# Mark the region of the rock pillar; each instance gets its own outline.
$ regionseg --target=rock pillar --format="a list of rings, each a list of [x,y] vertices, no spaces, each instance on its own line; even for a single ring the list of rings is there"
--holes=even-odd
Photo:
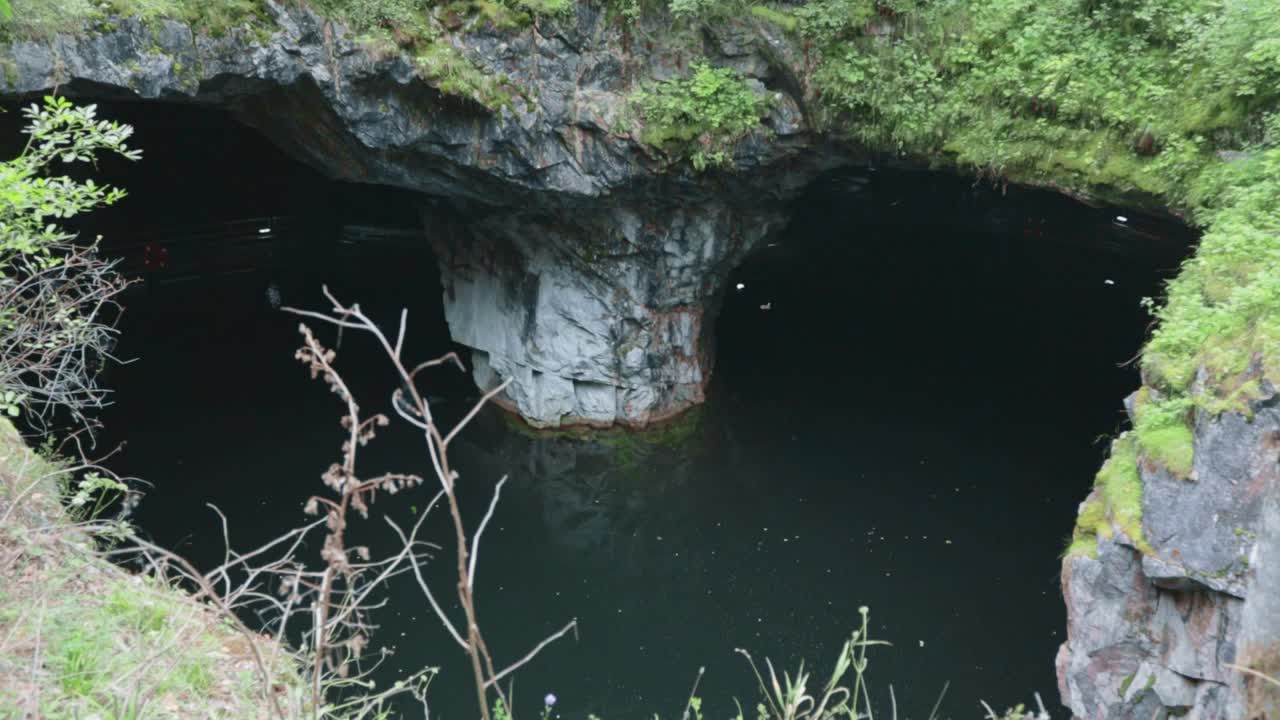
[[[438,252],[444,288],[445,314],[454,340],[471,348],[474,377],[482,391],[510,379],[511,383],[498,401],[537,427],[643,425],[668,418],[701,402],[713,368],[712,327],[727,272],[781,221],[778,212],[710,203],[695,207],[662,207],[604,203],[608,208],[502,212],[484,217],[472,217],[444,232],[429,220],[429,231]]]

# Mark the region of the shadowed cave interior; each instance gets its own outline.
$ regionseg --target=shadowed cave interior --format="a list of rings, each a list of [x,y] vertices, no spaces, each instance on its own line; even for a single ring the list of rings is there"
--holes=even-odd
[[[512,476],[486,542],[478,590],[486,633],[498,656],[514,657],[572,616],[580,620],[580,639],[558,644],[518,675],[517,692],[558,694],[561,713],[678,714],[700,665],[705,706],[727,708],[753,691],[753,679],[734,647],[794,668],[803,657],[821,676],[864,605],[871,606],[874,635],[895,645],[871,656],[877,702],[888,703],[887,684],[910,715],[926,715],[946,681],[948,712],[969,713],[982,698],[1000,707],[1055,694],[1052,660],[1064,624],[1057,561],[1104,452],[1103,439],[1122,422],[1121,400],[1140,382],[1132,364],[1150,321],[1138,300],[1158,293],[1194,239],[1188,230],[1167,220],[1026,189],[994,187],[971,178],[871,164],[823,175],[793,205],[790,225],[732,273],[715,321],[715,370],[705,406],[648,433],[614,432],[594,438],[534,434],[498,410],[482,413],[454,457],[472,513],[482,513],[494,480]],[[103,416],[102,448],[129,440],[109,465],[151,484],[134,520],[150,537],[206,566],[222,560],[222,530],[210,502],[228,516],[233,545],[247,549],[305,521],[301,507],[340,448],[339,404],[294,359],[298,319],[273,310],[269,294],[300,308],[323,309],[322,283],[389,325],[409,308],[409,359],[423,359],[453,349],[442,312],[440,278],[410,193],[327,181],[219,111],[177,105],[120,103],[101,106],[101,115],[134,124],[142,163],[105,162],[98,177],[128,189],[131,197],[81,223],[142,279],[128,294],[119,354],[132,362],[110,371],[115,403]],[[432,689],[433,714],[458,715],[474,701],[464,665],[411,580],[394,583],[373,644],[395,648],[378,677],[389,681],[425,664],[444,668]],[[392,376],[368,338],[346,336],[337,361],[367,408],[387,406]],[[364,471],[425,472],[424,453],[410,429],[393,425],[363,454]],[[458,418],[478,394],[468,374],[442,370],[427,387],[446,419]],[[407,521],[431,495],[423,488],[374,508]],[[371,521],[349,531],[377,550],[391,550],[387,527]],[[440,588],[448,588],[449,562],[428,569]],[[443,542],[450,536],[441,515],[426,536]]]

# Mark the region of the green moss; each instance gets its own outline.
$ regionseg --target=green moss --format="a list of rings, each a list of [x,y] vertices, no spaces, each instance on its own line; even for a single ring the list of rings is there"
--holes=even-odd
[[[220,36],[242,27],[257,28],[267,23],[269,17],[264,0],[219,0],[215,2],[200,0],[105,0],[101,2],[86,0],[11,0],[14,13],[11,19],[0,24],[0,39],[49,39],[58,34],[75,34],[93,31],[108,31],[114,29],[114,18],[136,18],[148,23],[164,19],[173,19],[186,23],[198,31],[214,36]]]
[[[1144,457],[1163,466],[1176,476],[1187,478],[1191,473],[1194,454],[1194,438],[1191,426],[1193,405],[1188,397],[1154,395],[1148,387],[1140,390],[1135,403],[1135,435],[1140,452]]]
[[[1087,530],[1089,535],[1094,536],[1105,532],[1104,528],[1107,528],[1107,504],[1101,496],[1094,494],[1082,506],[1078,515],[1077,526]]]
[[[1098,538],[1093,535],[1085,535],[1077,538],[1073,538],[1062,555],[1067,558],[1081,556],[1085,556],[1096,559],[1098,552]]]
[[[799,21],[796,17],[785,10],[781,10],[769,5],[754,4],[750,6],[750,14],[756,18],[775,25],[789,32],[795,32],[799,25]]]
[[[1099,488],[1106,504],[1110,521],[1126,535],[1144,552],[1150,552],[1150,547],[1145,540],[1142,524],[1142,484],[1137,464],[1137,444],[1131,433],[1126,433],[1113,441],[1110,456],[1095,478],[1095,486]]]
[[[470,99],[489,109],[494,110],[511,104],[516,96],[508,87],[504,78],[486,74],[465,58],[459,50],[442,40],[427,44],[419,49],[415,59],[423,77],[443,93]]]
[[[1138,452],[1134,433],[1125,433],[1113,441],[1110,454],[1095,478],[1094,490],[1082,506],[1078,515],[1072,541],[1065,554],[1069,556],[1084,554],[1096,557],[1097,540],[1112,537],[1115,528],[1122,532],[1143,552],[1150,552],[1151,548],[1145,539],[1142,524],[1142,483],[1137,464]]]
[[[1148,458],[1163,465],[1172,473],[1181,477],[1188,477],[1192,470],[1193,453],[1193,436],[1191,428],[1185,425],[1174,425],[1170,426],[1138,432],[1139,444],[1144,455]]]

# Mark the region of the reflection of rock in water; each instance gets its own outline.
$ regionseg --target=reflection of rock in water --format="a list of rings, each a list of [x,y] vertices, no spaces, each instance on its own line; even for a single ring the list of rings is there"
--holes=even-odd
[[[473,443],[485,442],[488,447],[468,446],[466,460],[473,474],[481,465],[486,471],[510,475],[512,489],[527,496],[526,502],[538,503],[550,540],[583,563],[604,563],[638,572],[662,558],[672,558],[669,548],[686,545],[683,537],[690,529],[725,510],[708,506],[712,497],[723,497],[723,487],[704,488],[709,481],[751,485],[756,474],[739,472],[723,459],[740,454],[720,447],[731,439],[724,423],[703,422],[693,413],[678,423],[650,432],[612,431],[590,434],[559,433],[538,435],[513,429],[497,411],[487,414],[469,437]],[[673,559],[682,564],[696,562],[696,558],[681,556]]]

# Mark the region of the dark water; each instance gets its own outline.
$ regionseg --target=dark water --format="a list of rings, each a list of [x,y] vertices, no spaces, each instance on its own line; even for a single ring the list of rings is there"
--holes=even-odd
[[[1042,694],[1056,706],[1053,659],[1066,617],[1058,586],[1059,555],[1103,452],[1102,438],[1121,424],[1120,399],[1139,383],[1128,361],[1140,346],[1148,320],[1138,299],[1154,293],[1179,252],[1122,227],[1148,222],[1035,194],[1002,194],[945,176],[882,172],[830,179],[801,204],[790,232],[734,274],[716,328],[717,365],[708,405],[670,429],[601,439],[531,438],[496,412],[482,413],[455,450],[468,516],[478,522],[497,478],[511,476],[483,546],[478,583],[482,624],[499,663],[518,657],[544,635],[576,616],[581,630],[516,675],[517,704],[528,714],[552,691],[563,717],[677,717],[700,666],[707,667],[700,690],[713,716],[731,715],[734,695],[754,703],[753,678],[734,647],[793,669],[803,658],[824,680],[833,655],[869,605],[874,635],[894,645],[872,653],[873,692],[884,705],[892,683],[904,716],[925,717],[945,681],[951,683],[942,714],[977,718],[979,698],[1002,707]],[[112,466],[153,483],[135,521],[159,541],[208,566],[222,560],[220,525],[205,503],[215,503],[230,519],[233,545],[245,549],[307,520],[300,510],[343,440],[337,400],[293,361],[298,320],[270,310],[264,291],[273,282],[288,303],[322,309],[321,282],[391,324],[402,306],[410,308],[410,357],[426,358],[450,349],[433,259],[421,248],[317,245],[327,249],[288,269],[170,278],[160,273],[128,303],[121,353],[138,359],[110,377],[118,393],[104,443],[128,442]],[[385,682],[424,665],[442,666],[431,696],[433,717],[475,717],[469,671],[411,581],[394,583],[373,642],[396,651],[379,676]],[[367,410],[386,409],[392,377],[368,339],[346,335],[338,361]],[[407,427],[391,427],[362,454],[365,476],[384,470],[426,472],[423,450]],[[443,370],[428,387],[455,418],[476,395],[463,375]],[[428,575],[442,598],[450,598],[451,534],[442,515],[427,524],[427,536],[447,545]],[[389,197],[383,207],[347,187],[326,185],[329,200],[378,217],[404,208]],[[377,510],[408,523],[432,494],[423,489],[378,503]],[[351,540],[389,551],[391,532],[377,520],[354,524]],[[344,218],[323,215],[309,231],[323,236]]]

